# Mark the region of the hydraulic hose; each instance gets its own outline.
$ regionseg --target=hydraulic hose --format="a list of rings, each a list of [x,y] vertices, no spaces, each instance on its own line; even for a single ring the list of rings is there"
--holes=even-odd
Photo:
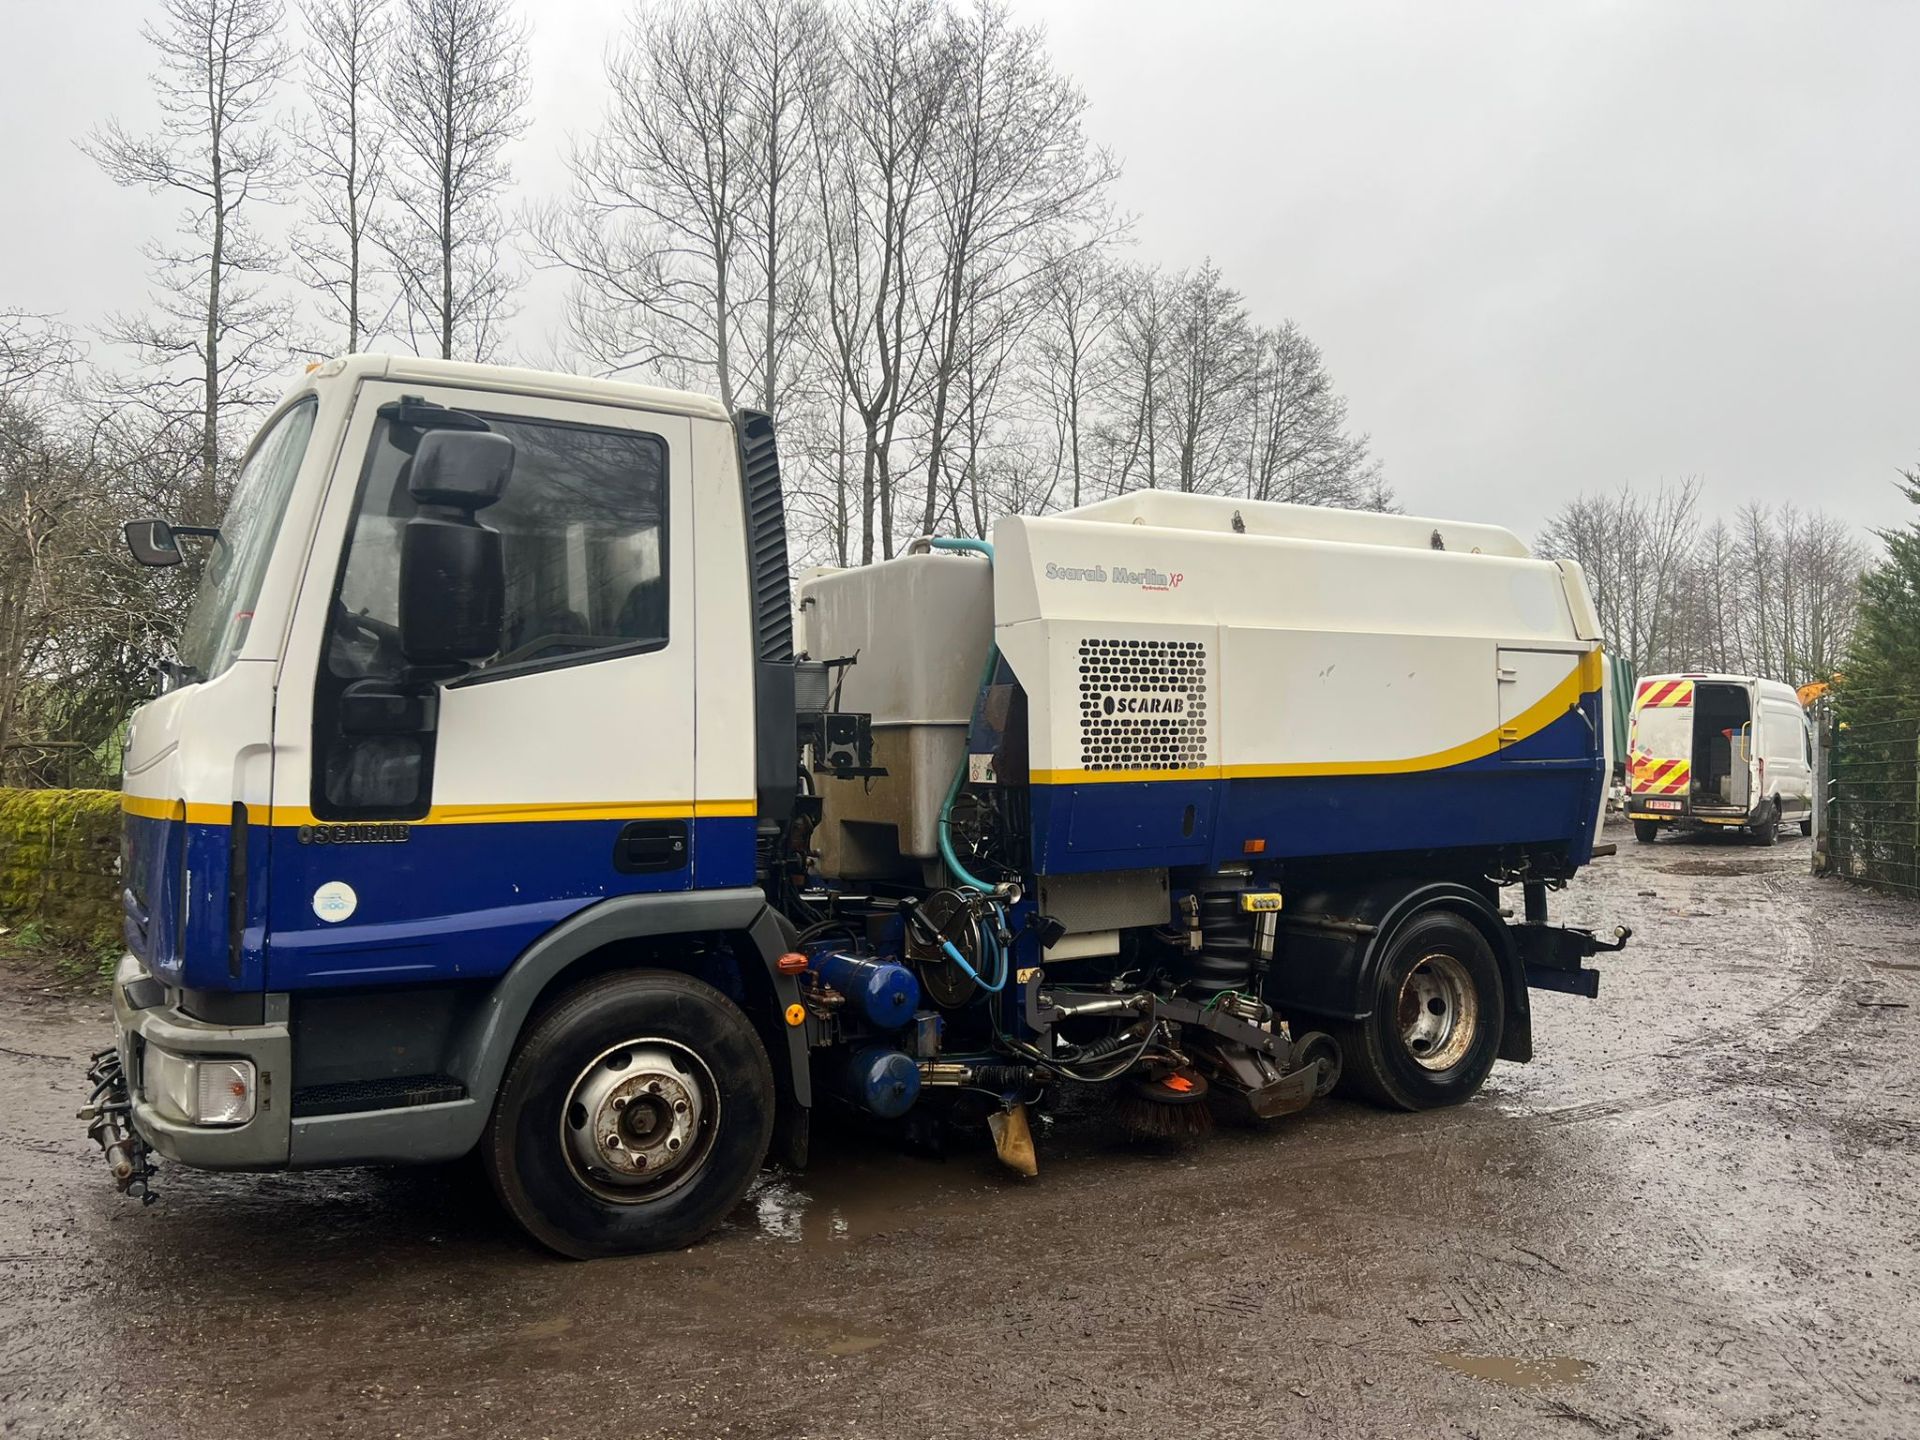
[[[960,860],[951,841],[952,812],[969,773],[969,758],[963,741],[963,752],[939,812],[937,831],[940,855],[959,884],[984,896],[993,894],[995,886],[973,874]],[[994,977],[990,982],[973,968],[953,943],[942,940],[943,951],[966,975],[990,994],[1004,990],[1010,966],[989,921],[978,926],[983,961],[992,956]],[[994,561],[994,548],[986,541],[963,537],[933,537],[927,542],[930,549],[983,554],[992,568]],[[984,696],[992,681],[999,659],[997,645],[990,640],[977,692]]]
[[[963,745],[963,753],[940,810],[938,824],[938,842],[941,856],[951,872],[962,885],[984,894],[992,894],[994,887],[971,873],[958,858],[951,843],[951,822],[952,812],[969,771],[967,754]],[[930,548],[950,551],[979,553],[986,557],[991,570],[994,560],[994,549],[988,542],[964,537],[933,537],[928,542]],[[982,695],[990,685],[998,662],[997,645],[990,640],[978,689]]]

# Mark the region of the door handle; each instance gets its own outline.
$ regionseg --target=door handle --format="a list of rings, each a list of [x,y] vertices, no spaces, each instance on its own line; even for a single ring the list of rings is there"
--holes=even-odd
[[[688,823],[684,819],[630,822],[621,829],[614,845],[613,863],[616,871],[625,874],[663,873],[685,868],[690,856]]]

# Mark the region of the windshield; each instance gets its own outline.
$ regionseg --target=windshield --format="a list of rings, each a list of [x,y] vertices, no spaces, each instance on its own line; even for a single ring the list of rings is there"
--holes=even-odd
[[[1629,746],[1630,752],[1647,755],[1657,759],[1691,759],[1693,720],[1692,707],[1668,707],[1646,707],[1635,712]]]
[[[281,416],[256,442],[236,480],[229,508],[180,635],[179,656],[197,681],[211,679],[226,669],[244,642],[285,508],[314,424],[318,401],[310,397]]]

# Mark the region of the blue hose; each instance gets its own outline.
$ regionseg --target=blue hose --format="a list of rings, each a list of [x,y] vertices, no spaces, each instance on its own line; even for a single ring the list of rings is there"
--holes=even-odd
[[[983,894],[992,894],[993,886],[973,875],[960,861],[952,847],[950,832],[952,810],[968,774],[968,757],[964,751],[940,810],[938,824],[938,842],[942,859],[961,884]],[[987,557],[990,567],[994,560],[994,549],[988,542],[964,537],[935,537],[928,542],[932,549],[978,553]],[[990,641],[978,689],[983,695],[991,683],[999,656],[997,646]]]
[[[943,803],[938,818],[938,843],[942,859],[961,885],[989,896],[996,887],[972,874],[960,861],[951,844],[951,813],[970,770],[965,748]],[[1006,984],[1009,968],[1006,954],[1001,950],[989,924],[983,923],[978,927],[983,957],[993,956],[995,977],[991,983],[978,974],[952,942],[942,941],[944,952],[966,975],[988,993],[1000,993]],[[986,541],[962,537],[936,537],[929,540],[930,549],[984,554],[991,568],[995,557],[993,546]],[[999,657],[997,646],[990,641],[978,689],[983,696],[991,684]]]

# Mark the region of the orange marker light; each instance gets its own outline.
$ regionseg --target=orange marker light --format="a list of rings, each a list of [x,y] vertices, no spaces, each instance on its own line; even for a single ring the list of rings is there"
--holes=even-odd
[[[1265,852],[1267,841],[1263,838],[1250,839],[1243,842],[1243,853],[1253,855],[1261,854]]]
[[[780,956],[776,962],[776,969],[783,974],[795,974],[804,973],[808,967],[808,960],[805,954],[798,952],[789,952]]]

